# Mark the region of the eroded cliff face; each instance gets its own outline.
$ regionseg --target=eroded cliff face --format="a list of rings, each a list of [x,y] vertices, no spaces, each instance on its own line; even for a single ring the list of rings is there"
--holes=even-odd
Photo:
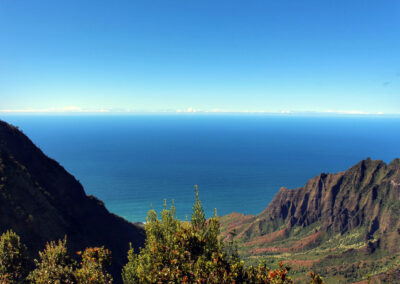
[[[400,227],[400,159],[395,159],[389,164],[379,161],[368,159],[360,162],[346,171],[335,174],[321,174],[309,180],[305,186],[293,190],[282,187],[269,205],[262,213],[256,216],[248,216],[242,220],[229,215],[222,218],[222,223],[226,230],[236,230],[238,239],[248,242],[257,237],[267,235],[280,230],[288,232],[294,228],[307,227],[318,223],[318,232],[330,234],[344,234],[355,229],[365,228],[364,240],[381,239],[386,239],[392,234],[397,234]],[[386,246],[395,249],[394,245],[386,242]]]
[[[12,229],[20,235],[24,243],[26,243],[32,256],[37,256],[37,251],[42,250],[47,241],[60,239],[67,235],[69,250],[73,253],[89,246],[104,246],[112,251],[113,263],[111,270],[116,278],[120,278],[120,268],[127,262],[126,257],[130,241],[136,249],[144,244],[145,234],[143,228],[129,222],[109,212],[101,201],[94,197],[86,195],[80,183],[61,166],[55,161],[49,158],[38,148],[18,129],[0,120],[0,234],[7,229]]]
[[[304,187],[293,190],[282,188],[267,208],[260,214],[266,220],[280,219],[290,227],[297,225],[305,226],[321,220],[323,229],[329,229],[335,232],[343,233],[356,227],[376,223],[374,226],[384,231],[397,220],[387,220],[390,209],[386,205],[395,200],[400,200],[398,181],[400,177],[399,160],[397,159],[388,165],[381,161],[375,161],[368,159],[359,163],[344,173],[332,174],[322,174],[310,180]]]
[[[234,213],[221,217],[222,235],[225,239],[234,239],[238,242],[240,254],[249,262],[262,259],[273,264],[279,259],[294,266],[295,270],[304,272],[314,270],[325,276],[329,283],[346,283],[362,279],[368,274],[373,274],[380,279],[390,279],[389,267],[399,267],[400,251],[400,159],[395,159],[389,164],[368,159],[360,162],[346,171],[335,174],[321,174],[308,181],[304,187],[293,189],[281,188],[274,198],[264,211],[256,216]],[[297,280],[306,281],[303,274],[299,272]]]

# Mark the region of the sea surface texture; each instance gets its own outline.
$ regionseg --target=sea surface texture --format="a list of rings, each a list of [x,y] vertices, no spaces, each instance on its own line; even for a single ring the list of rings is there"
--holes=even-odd
[[[109,210],[131,221],[145,221],[148,210],[152,207],[158,211],[162,209],[165,198],[170,206],[173,199],[180,219],[190,218],[194,195],[194,184],[198,185],[202,202],[209,217],[217,207],[218,214],[224,215],[234,211],[249,214],[258,214],[267,206],[281,186],[292,188],[303,186],[307,180],[323,172],[334,172],[343,171],[365,158],[380,159],[389,162],[400,155],[400,119],[384,117],[322,117],[243,115],[183,115],[178,115],[76,116],[4,115],[0,118],[20,128],[26,134],[49,156],[58,161],[82,183],[87,193],[94,195],[103,200]]]

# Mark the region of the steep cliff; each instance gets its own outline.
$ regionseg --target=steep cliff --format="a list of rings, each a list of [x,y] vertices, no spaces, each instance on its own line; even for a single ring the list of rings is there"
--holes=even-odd
[[[104,246],[112,251],[113,263],[111,271],[116,278],[120,277],[120,269],[126,262],[126,257],[130,241],[137,248],[144,245],[145,234],[143,229],[107,211],[103,203],[94,197],[86,195],[83,188],[79,182],[55,161],[46,156],[18,129],[0,120],[0,234],[7,229],[12,229],[20,235],[24,243],[28,246],[31,256],[37,256],[37,251],[42,250],[47,241],[60,239],[67,235],[69,250],[73,253],[89,246]]]
[[[379,161],[367,159],[360,162],[346,171],[335,174],[321,174],[309,180],[305,186],[292,190],[282,187],[271,202],[263,212],[256,216],[246,216],[236,213],[221,217],[224,238],[230,238],[230,232],[235,231],[235,238],[239,243],[242,255],[251,258],[285,258],[290,262],[306,264],[315,268],[327,267],[334,263],[330,259],[335,258],[347,264],[347,260],[357,255],[360,260],[373,260],[380,257],[398,256],[400,249],[400,159],[395,159],[389,164]]]

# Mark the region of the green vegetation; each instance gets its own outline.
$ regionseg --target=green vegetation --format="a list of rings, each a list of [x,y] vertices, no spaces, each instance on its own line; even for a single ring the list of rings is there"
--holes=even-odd
[[[224,244],[220,238],[219,220],[216,215],[207,220],[199,198],[198,191],[196,186],[196,201],[193,207],[192,221],[180,221],[175,216],[175,209],[173,203],[169,210],[164,206],[159,218],[154,210],[149,211],[145,228],[147,236],[145,246],[136,255],[132,247],[128,252],[128,262],[122,270],[123,283],[289,283],[293,283],[288,275],[290,268],[280,263],[278,269],[269,269],[265,262],[254,266],[245,266],[238,256],[236,243],[232,241]],[[25,247],[20,241],[18,235],[11,231],[7,231],[0,237],[0,269],[1,283],[52,283],[107,284],[112,283],[113,279],[107,271],[107,267],[111,264],[111,252],[103,247],[89,248],[82,252],[77,252],[77,256],[82,258],[79,262],[69,256],[66,237],[62,240],[47,243],[45,249],[39,253],[39,259],[34,261],[36,267],[28,274],[29,266]]]
[[[199,199],[197,187],[196,188],[196,201],[193,207],[191,222],[181,222],[175,216],[175,209],[173,203],[169,211],[165,205],[159,218],[154,210],[150,211],[147,218],[146,229],[147,238],[144,248],[136,255],[131,248],[128,254],[129,263],[123,269],[123,279],[125,284],[132,283],[292,283],[287,274],[290,268],[282,265],[276,270],[270,270],[264,263],[256,267],[251,266],[245,269],[244,262],[240,260],[233,246],[225,246],[219,238],[219,221],[216,214],[207,221]]]
[[[101,284],[112,283],[112,279],[111,275],[107,272],[106,267],[111,265],[111,252],[103,247],[97,248],[87,248],[83,253],[78,251],[78,254],[83,256],[82,257],[81,267],[75,271],[76,282],[80,284],[93,284],[91,283]]]
[[[69,258],[66,245],[66,237],[63,241],[59,240],[58,243],[54,242],[47,243],[44,251],[39,253],[40,261],[35,259],[36,269],[31,272],[28,277],[28,280],[33,283],[41,284],[50,283],[74,283],[74,272],[73,270],[74,262]]]
[[[112,256],[113,260],[111,266],[106,269],[119,283],[122,266],[126,263],[126,254],[129,248],[129,242],[134,241],[133,247],[137,250],[144,246],[145,232],[141,226],[129,222],[107,210],[102,202],[95,197],[86,195],[81,184],[58,163],[54,160],[49,158],[21,132],[6,123],[0,121],[0,235],[10,228],[19,235],[21,239],[27,246],[27,254],[29,258],[29,270],[36,268],[33,258],[37,258],[41,262],[38,252],[45,248],[46,242],[58,240],[68,236],[67,248],[73,260],[78,261],[79,265],[72,268],[74,271],[80,267],[81,257],[76,255],[76,251],[84,251],[86,247],[95,246],[103,246],[113,252]]]
[[[200,201],[197,187],[195,187],[195,195],[196,199],[190,221],[181,221],[176,218],[174,203],[167,209],[166,201],[159,215],[153,210],[149,211],[145,226],[146,234],[145,246],[136,253],[131,245],[127,255],[128,261],[122,270],[122,279],[125,284],[139,283],[292,283],[292,278],[304,283],[320,284],[325,282],[320,275],[329,275],[329,281],[350,282],[362,279],[374,281],[378,275],[385,275],[383,279],[395,279],[399,273],[399,255],[374,254],[368,259],[361,253],[366,244],[364,228],[342,234],[332,234],[322,242],[318,241],[321,224],[317,222],[305,228],[294,227],[289,231],[268,242],[269,246],[265,247],[264,239],[257,239],[252,243],[243,244],[236,241],[237,233],[231,230],[230,237],[223,241],[220,231],[220,220],[215,213],[212,218],[207,219]],[[66,283],[89,284],[109,284],[114,281],[107,269],[112,264],[111,251],[102,247],[87,248],[76,253],[76,259],[69,257],[67,247],[67,238],[47,243],[45,249],[39,253],[39,259],[34,261],[36,267],[29,273],[29,262],[26,256],[26,247],[22,244],[18,235],[11,231],[7,231],[0,238],[0,283]],[[264,252],[260,255],[250,254],[263,246],[268,249],[275,248],[280,249]],[[285,250],[296,245],[300,245],[300,250]],[[246,262],[239,258],[238,247]],[[294,271],[282,263],[284,262],[294,267]],[[372,257],[383,261],[379,265]],[[310,245],[304,240],[311,240]],[[323,268],[329,267],[329,271]]]
[[[301,242],[306,242],[307,238],[315,234],[313,224],[308,227],[303,228],[295,227],[282,238],[270,241],[266,243],[262,242],[245,243],[238,239],[238,248],[241,256],[247,265],[255,265],[261,261],[265,262],[270,268],[275,268],[280,261],[287,263],[292,267],[291,273],[291,277],[295,282],[303,283],[307,280],[309,271],[314,271],[324,276],[327,283],[350,283],[365,280],[368,274],[376,278],[386,279],[393,269],[398,269],[400,266],[400,253],[390,254],[383,250],[377,250],[373,253],[369,253],[366,249],[369,241],[365,240],[366,228],[361,228],[355,229],[344,234],[321,234],[320,237],[323,241],[316,241],[308,246],[299,249],[295,246]],[[260,250],[261,254],[255,254],[256,250]],[[271,251],[262,251],[263,248],[267,248]],[[375,283],[373,279],[371,283]]]
[[[358,163],[347,171],[334,174],[321,174],[308,181],[305,186],[293,190],[282,188],[265,210],[256,216],[233,213],[220,218],[221,225],[221,233],[225,240],[237,241],[239,254],[247,265],[255,265],[263,260],[269,267],[274,268],[280,260],[292,266],[291,276],[293,280],[302,283],[306,282],[306,275],[310,270],[320,274],[329,283],[348,283],[366,280],[369,273],[372,283],[386,280],[397,275],[400,267],[400,204],[399,193],[400,169],[398,159],[389,164],[368,159]],[[230,235],[232,230],[236,231],[235,237]]]
[[[26,276],[27,272],[28,259],[26,253],[26,247],[20,242],[20,238],[17,234],[10,230],[3,234],[0,238],[0,283],[15,283],[20,281]]]
[[[319,273],[329,284],[365,280],[369,274],[372,283],[382,281],[393,283],[393,279],[400,279],[400,160],[396,159],[390,164],[369,159],[362,161],[345,172],[334,174],[321,174],[308,181],[305,186],[294,190],[282,188],[265,210],[256,216],[233,213],[223,217],[206,220],[196,186],[196,197],[191,220],[186,222],[179,221],[175,216],[175,208],[165,209],[158,215],[152,209],[149,213],[145,231],[141,225],[133,224],[107,211],[102,202],[92,196],[86,196],[80,183],[56,162],[46,156],[22,133],[0,120],[0,227],[2,235],[0,242],[0,283],[110,283],[112,274],[115,282],[121,283],[123,278],[127,283],[159,281],[165,282],[268,282],[288,281],[288,271],[280,262],[290,265],[290,278],[301,283],[320,283],[318,274],[309,275],[310,270]],[[38,255],[37,251],[43,249],[44,240],[56,240],[68,234],[68,251],[66,239],[48,243],[45,249]],[[14,232],[4,232],[8,228],[13,228],[29,246],[25,247]],[[83,248],[92,243],[104,245],[100,248]],[[32,260],[37,254],[38,261]]]
[[[26,247],[21,243],[18,235],[12,231],[8,231],[0,237],[0,283],[4,284],[13,283],[62,284],[74,283],[79,284],[105,284],[112,283],[112,279],[105,269],[106,266],[111,264],[111,253],[106,249],[102,248],[88,248],[83,252],[77,252],[83,258],[78,266],[77,262],[69,257],[66,244],[67,244],[66,238],[57,242],[52,241],[46,244],[45,250],[39,253],[39,260],[34,260],[36,268],[28,274],[29,268],[29,263],[26,254]]]

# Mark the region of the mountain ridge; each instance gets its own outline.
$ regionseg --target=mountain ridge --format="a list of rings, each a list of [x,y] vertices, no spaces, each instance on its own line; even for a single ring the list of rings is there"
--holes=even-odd
[[[269,204],[260,214],[247,216],[236,213],[221,217],[222,233],[225,239],[234,239],[238,242],[241,253],[247,259],[270,259],[281,257],[291,261],[289,255],[297,255],[299,261],[307,262],[314,261],[311,265],[314,269],[328,275],[327,271],[317,266],[324,262],[329,263],[328,257],[339,258],[352,251],[353,255],[363,255],[359,258],[373,259],[380,255],[396,255],[400,253],[400,159],[395,159],[390,163],[368,158],[358,163],[346,171],[333,174],[322,173],[311,179],[302,187],[291,189],[282,187]],[[306,255],[314,250],[315,255]],[[328,264],[323,268],[329,268]],[[232,237],[231,231],[235,232]]]
[[[116,280],[119,281],[121,268],[127,261],[126,257],[130,241],[136,250],[144,244],[145,234],[142,227],[129,222],[118,216],[111,213],[105,208],[104,203],[93,196],[87,196],[81,184],[56,161],[46,156],[31,140],[15,127],[0,120],[0,233],[11,229],[21,236],[22,241],[28,245],[29,253],[32,257],[37,257],[37,251],[43,249],[46,242],[63,238],[67,235],[67,242],[69,250],[74,253],[90,246],[104,246],[112,251],[113,263],[110,270]]]

